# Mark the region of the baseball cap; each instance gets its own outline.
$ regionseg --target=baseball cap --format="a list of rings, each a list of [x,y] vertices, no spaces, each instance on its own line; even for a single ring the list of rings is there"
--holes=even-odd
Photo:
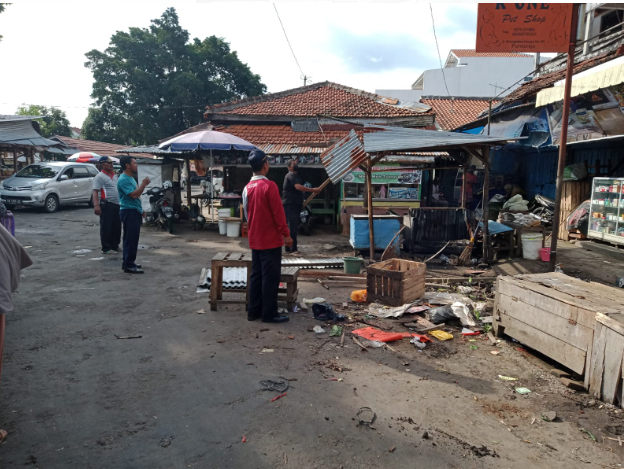
[[[267,156],[266,155],[262,150],[256,149],[250,152],[248,159],[248,163],[253,167],[258,167],[262,164],[267,160]]]
[[[107,156],[103,156],[99,158],[99,163],[114,163],[114,160],[111,158]]]

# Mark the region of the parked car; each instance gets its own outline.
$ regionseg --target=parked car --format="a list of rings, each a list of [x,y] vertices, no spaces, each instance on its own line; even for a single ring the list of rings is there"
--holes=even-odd
[[[87,203],[93,207],[92,194],[92,180],[99,173],[94,165],[85,163],[59,162],[41,162],[26,167],[14,175],[0,182],[0,199],[11,211],[17,205],[41,207],[48,213],[54,212],[62,205],[77,203]]]

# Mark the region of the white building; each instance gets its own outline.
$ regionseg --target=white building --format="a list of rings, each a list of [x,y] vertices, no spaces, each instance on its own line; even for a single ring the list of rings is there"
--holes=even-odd
[[[390,90],[384,89],[376,90],[377,94],[396,98],[408,101],[417,101],[423,96],[443,96],[479,98],[490,98],[498,95],[505,96],[523,83],[523,78],[531,73],[535,67],[535,60],[534,55],[510,53],[478,53],[474,50],[464,49],[453,49],[449,53],[443,70],[438,68],[424,71],[413,84],[410,90]],[[508,91],[502,92],[509,87]],[[527,80],[531,79],[530,75]]]

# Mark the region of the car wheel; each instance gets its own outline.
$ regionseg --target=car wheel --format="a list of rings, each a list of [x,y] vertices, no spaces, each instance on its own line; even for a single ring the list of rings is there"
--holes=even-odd
[[[57,211],[59,207],[59,205],[58,198],[54,195],[50,195],[46,197],[44,205],[44,211],[48,213],[53,213]]]
[[[89,208],[93,208],[94,206],[93,200],[93,196],[91,196],[90,201],[89,199],[88,206]]]

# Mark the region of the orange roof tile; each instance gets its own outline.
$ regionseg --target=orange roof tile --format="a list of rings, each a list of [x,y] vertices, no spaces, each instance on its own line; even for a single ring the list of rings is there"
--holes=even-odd
[[[206,107],[206,114],[270,115],[312,117],[322,114],[337,117],[410,117],[431,115],[431,111],[419,112],[401,107],[401,105],[380,103],[385,97],[379,95],[329,82],[323,82],[294,89]]]
[[[447,98],[426,98],[421,98],[421,102],[431,106],[436,116],[436,121],[443,130],[452,130],[472,121],[476,120],[481,113],[488,108],[489,100],[483,99],[467,99],[457,98],[453,99]],[[495,99],[494,103],[498,102]]]
[[[451,52],[459,58],[464,57],[532,57],[531,55],[527,54],[514,53],[502,52],[490,53],[492,52],[484,53],[476,52],[476,49],[452,49]]]
[[[128,148],[128,145],[122,145],[96,141],[72,138],[64,136],[55,136],[52,138],[56,138],[70,146],[76,148],[80,151],[96,153],[101,156],[112,156],[118,158],[124,155],[114,151]],[[154,156],[150,154],[133,154],[133,156],[148,158],[154,158]]]

